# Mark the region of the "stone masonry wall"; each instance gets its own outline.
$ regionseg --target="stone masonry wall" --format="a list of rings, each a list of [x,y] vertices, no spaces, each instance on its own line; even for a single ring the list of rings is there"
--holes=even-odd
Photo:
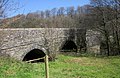
[[[55,57],[56,55],[59,51],[63,44],[66,40],[70,40],[74,41],[75,44],[79,47],[80,45],[84,46],[83,41],[87,39],[88,40],[87,44],[87,45],[91,46],[93,46],[93,44],[91,45],[91,42],[93,41],[88,41],[90,40],[89,37],[85,37],[91,34],[88,31],[86,36],[85,34],[86,34],[85,30],[81,29],[77,29],[61,28],[16,28],[12,29],[8,28],[6,29],[0,29],[0,55],[5,55],[15,58],[19,60],[23,60],[24,56],[29,52],[34,49],[39,49],[46,53],[47,54],[51,55]],[[81,42],[79,45],[78,42]],[[85,35],[82,37],[80,36]],[[93,37],[92,35],[91,37]],[[99,46],[99,43],[98,44]]]
[[[89,52],[93,52],[99,54],[100,52],[100,46],[101,36],[99,32],[98,31],[88,30],[87,29],[86,36],[87,50]]]

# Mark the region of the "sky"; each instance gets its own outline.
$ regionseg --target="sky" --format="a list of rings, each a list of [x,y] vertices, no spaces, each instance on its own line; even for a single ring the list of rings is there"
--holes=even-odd
[[[89,0],[17,0],[15,1],[19,1],[20,7],[20,9],[15,13],[12,15],[22,14],[26,14],[30,12],[43,11],[48,9],[49,10],[54,9],[52,8],[66,7],[75,6],[73,7],[82,6],[86,4],[89,4]]]

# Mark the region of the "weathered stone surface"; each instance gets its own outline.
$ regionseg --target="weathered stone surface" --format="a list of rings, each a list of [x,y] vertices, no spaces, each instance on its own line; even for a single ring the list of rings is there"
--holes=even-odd
[[[99,54],[100,52],[100,46],[101,36],[100,32],[91,30],[87,30],[86,34],[86,38],[87,48],[88,52],[93,52]]]
[[[3,55],[7,55],[11,57],[13,57],[20,60],[23,60],[24,56],[29,52],[34,49],[39,49],[46,53],[47,54],[55,56],[59,51],[65,41],[68,40],[74,41],[74,42],[78,47],[78,49],[81,45],[83,49],[85,46],[86,48],[85,44],[85,40],[89,41],[87,43],[88,47],[93,47],[100,44],[98,43],[100,42],[95,41],[96,40],[96,36],[94,32],[92,31],[87,31],[87,35],[86,32],[86,31],[82,29],[77,29],[61,28],[16,28],[12,29],[8,28],[6,29],[0,29],[0,54]],[[98,50],[99,50],[98,46],[97,49]],[[91,41],[92,39],[93,41]]]

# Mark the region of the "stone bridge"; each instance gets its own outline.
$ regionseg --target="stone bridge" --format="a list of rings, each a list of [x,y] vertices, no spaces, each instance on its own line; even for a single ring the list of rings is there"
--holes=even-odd
[[[86,40],[87,39],[89,38],[90,41],[90,37],[86,38],[86,30],[82,29],[78,29],[62,28],[8,28],[6,29],[0,29],[0,55],[4,55],[9,56],[15,58],[19,60],[25,60],[25,57],[31,58],[34,57],[44,56],[44,54],[47,54],[53,57],[55,57],[58,52],[59,54],[60,50],[62,50],[64,46],[68,46],[66,47],[68,48],[76,49],[76,51],[79,49],[86,48],[86,44],[87,45],[89,44],[89,40],[87,43]],[[88,34],[87,35],[88,37]],[[42,52],[39,52],[40,51]]]

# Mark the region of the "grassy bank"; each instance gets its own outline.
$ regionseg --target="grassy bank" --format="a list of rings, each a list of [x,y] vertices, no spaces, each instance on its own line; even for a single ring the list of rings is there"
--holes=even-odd
[[[54,62],[49,62],[50,72],[50,78],[120,78],[120,56],[103,57],[99,58],[95,57],[76,57],[61,55],[59,55],[57,60]],[[40,63],[36,64],[36,63],[33,64],[17,61],[13,59],[8,58],[0,57],[0,78],[45,78],[45,74],[44,63]]]

